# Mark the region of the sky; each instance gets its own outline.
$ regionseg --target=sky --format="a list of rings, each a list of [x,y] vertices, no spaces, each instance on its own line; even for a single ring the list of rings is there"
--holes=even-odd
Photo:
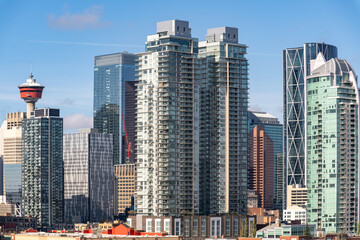
[[[156,22],[177,19],[189,21],[193,36],[201,41],[205,39],[207,29],[224,26],[239,28],[239,42],[248,46],[250,99],[249,104],[251,109],[267,112],[277,117],[282,123],[282,99],[283,95],[282,70],[282,51],[287,48],[302,46],[306,42],[324,42],[338,47],[339,58],[348,60],[358,74],[360,73],[360,0],[301,0],[296,1],[282,0],[247,0],[195,1],[183,0],[179,1],[165,0],[150,1],[146,0],[131,1],[105,0],[101,1],[85,0],[52,1],[44,0],[18,1],[0,0],[0,122],[6,119],[6,112],[26,111],[26,103],[20,99],[18,86],[27,80],[31,70],[39,83],[45,85],[43,96],[37,103],[37,108],[46,107],[60,108],[64,123],[65,132],[73,132],[78,128],[91,127],[93,111],[93,76],[94,56],[125,51],[132,53],[144,52],[145,37],[156,33]]]

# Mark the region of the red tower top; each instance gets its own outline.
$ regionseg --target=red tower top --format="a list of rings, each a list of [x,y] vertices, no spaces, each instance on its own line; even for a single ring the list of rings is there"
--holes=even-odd
[[[25,100],[25,102],[30,103],[36,103],[42,96],[42,92],[44,88],[45,87],[35,81],[37,80],[35,79],[33,79],[33,75],[31,73],[30,78],[31,79],[27,79],[25,83],[21,84],[18,88],[20,89],[20,94],[21,98]]]

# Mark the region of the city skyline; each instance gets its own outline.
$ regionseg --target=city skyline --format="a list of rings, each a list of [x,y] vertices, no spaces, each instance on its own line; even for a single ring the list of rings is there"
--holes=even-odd
[[[77,128],[90,127],[92,122],[93,68],[93,56],[124,51],[133,53],[144,52],[145,35],[150,34],[156,22],[172,19],[191,21],[192,35],[199,36],[199,41],[204,40],[205,29],[225,25],[239,28],[239,41],[249,46],[248,50],[250,81],[250,105],[252,109],[269,112],[282,120],[282,72],[281,65],[283,48],[299,46],[305,42],[325,42],[339,47],[339,57],[348,59],[356,71],[360,65],[360,59],[355,54],[357,49],[356,42],[360,35],[356,27],[356,14],[360,9],[360,1],[349,1],[346,6],[339,1],[328,2],[322,1],[313,3],[309,1],[302,1],[303,7],[307,6],[308,16],[315,15],[320,19],[326,19],[326,25],[322,24],[320,32],[318,26],[301,14],[296,14],[298,4],[281,1],[275,7],[264,1],[259,1],[255,3],[226,1],[220,10],[211,1],[205,6],[206,13],[196,14],[204,2],[196,2],[193,9],[188,9],[184,14],[185,2],[176,9],[164,11],[167,7],[166,1],[153,6],[145,1],[141,4],[129,3],[124,4],[105,1],[100,5],[94,1],[79,1],[75,3],[50,3],[42,1],[33,3],[0,1],[0,7],[4,9],[0,26],[3,33],[0,39],[0,80],[3,86],[0,92],[0,99],[5,103],[0,106],[0,121],[6,120],[6,112],[25,111],[15,86],[20,85],[30,73],[30,62],[33,61],[33,71],[36,78],[48,88],[45,94],[48,100],[46,104],[40,100],[38,104],[39,109],[46,106],[60,107],[64,116],[65,132],[74,132]],[[141,15],[129,15],[138,8]],[[158,14],[150,14],[146,9],[158,12]],[[240,8],[249,9],[238,14]],[[333,19],[324,17],[337,14]],[[55,87],[59,81],[63,83],[60,87]],[[123,9],[122,14],[116,14]]]

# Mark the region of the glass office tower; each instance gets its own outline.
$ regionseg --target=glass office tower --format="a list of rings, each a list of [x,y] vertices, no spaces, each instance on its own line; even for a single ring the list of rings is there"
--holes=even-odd
[[[46,109],[37,109],[33,112],[31,112],[31,116],[23,120],[22,147],[22,215],[30,215],[37,218],[37,223],[40,228],[46,228],[58,223],[63,223],[64,189],[63,154],[63,120],[60,116],[59,109],[44,108]]]
[[[304,80],[310,73],[310,60],[315,59],[319,52],[323,53],[326,60],[337,57],[337,47],[323,43],[306,43],[301,47],[293,48],[289,48],[283,51],[283,105],[284,117],[283,126],[284,124],[283,132],[284,153],[285,179],[284,194],[286,194],[287,185],[297,185],[300,187],[306,187],[306,166],[305,161],[306,157],[305,144],[305,98],[306,94],[305,92],[306,84]]]
[[[98,133],[95,129],[81,129],[78,133],[72,134],[65,134],[63,139],[64,145],[63,157],[64,159],[64,196],[65,206],[64,217],[66,223],[93,222],[100,222],[106,220],[112,220],[114,211],[114,178],[113,153],[112,143],[113,139],[111,134]]]
[[[306,78],[306,121],[307,157],[307,186],[308,192],[307,217],[309,224],[317,224],[317,228],[328,233],[333,232],[337,233],[342,232],[350,234],[355,234],[357,230],[358,218],[358,190],[359,132],[359,92],[357,84],[357,76],[348,62],[335,58],[327,61],[320,52],[316,60],[311,62],[311,75]]]
[[[135,80],[135,59],[136,55],[124,52],[125,53],[119,53],[97,56],[95,57],[94,78],[94,128],[98,129],[99,133],[108,133],[112,134],[114,139],[113,143],[114,151],[113,155],[114,159],[114,164],[124,163],[126,150],[123,149],[125,137],[125,129],[124,122],[126,122],[125,107],[125,82]]]

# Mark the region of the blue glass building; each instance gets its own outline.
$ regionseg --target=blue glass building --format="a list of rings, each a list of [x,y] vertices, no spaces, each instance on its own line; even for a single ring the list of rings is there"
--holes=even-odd
[[[94,128],[98,129],[99,133],[108,133],[113,134],[114,154],[113,152],[114,164],[125,163],[125,128],[123,123],[125,122],[125,82],[135,80],[135,63],[136,55],[127,53],[119,53],[97,56],[95,56],[94,79]]]

